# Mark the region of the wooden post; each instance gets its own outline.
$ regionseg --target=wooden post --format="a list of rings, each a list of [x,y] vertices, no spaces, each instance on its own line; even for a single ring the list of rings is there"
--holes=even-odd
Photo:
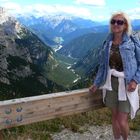
[[[86,111],[103,107],[102,99],[102,95],[101,91],[97,91],[99,92],[97,93],[92,94],[88,92],[88,89],[84,89],[80,90],[76,90],[65,92],[54,93],[45,95],[31,97],[16,99],[4,101],[0,101],[0,129],[3,129],[18,126],[32,123],[46,120],[51,119],[58,117],[64,116]]]

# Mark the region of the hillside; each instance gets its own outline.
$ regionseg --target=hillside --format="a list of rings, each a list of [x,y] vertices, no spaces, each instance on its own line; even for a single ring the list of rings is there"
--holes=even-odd
[[[72,74],[73,78],[68,80],[71,85],[76,78],[76,74],[71,71],[69,72],[66,67],[60,66],[60,61],[58,60],[57,59],[56,55],[52,49],[48,46],[47,46],[34,34],[26,28],[19,23],[14,17],[9,16],[6,11],[2,8],[0,8],[0,55],[0,86],[1,84],[0,92],[0,98],[1,100],[21,97],[31,96],[39,94],[49,93],[55,91],[63,90],[70,85],[64,85],[65,81],[65,79],[64,79],[59,82],[54,78],[52,79],[48,73],[48,68],[52,73],[52,70],[56,64],[59,66],[59,70],[62,67],[66,74],[67,75]],[[54,75],[61,75],[62,77],[62,71],[60,72],[56,70]],[[47,66],[47,71],[43,68]],[[47,76],[46,75],[47,72]]]
[[[84,35],[72,40],[72,41],[65,45],[59,50],[58,49],[58,53],[60,53],[66,56],[69,56],[75,58],[82,58],[86,55],[89,55],[87,54],[91,52],[89,51],[101,45],[106,35],[106,33],[90,33],[85,35]]]

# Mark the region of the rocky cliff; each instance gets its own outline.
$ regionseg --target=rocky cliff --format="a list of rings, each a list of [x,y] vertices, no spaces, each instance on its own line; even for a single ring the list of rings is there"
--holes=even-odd
[[[53,58],[52,53],[53,55],[51,48],[47,46],[35,35],[20,24],[15,18],[8,15],[6,11],[2,8],[0,8],[0,88],[1,86],[0,91],[4,96],[4,92],[8,93],[11,97],[10,91],[12,94],[19,93],[24,93],[25,96],[34,95],[34,93],[39,92],[49,92],[50,88],[52,89],[52,86],[56,84],[52,82],[46,78],[42,75],[42,69],[43,65],[47,62],[48,57],[49,57]],[[26,92],[27,95],[25,95]]]

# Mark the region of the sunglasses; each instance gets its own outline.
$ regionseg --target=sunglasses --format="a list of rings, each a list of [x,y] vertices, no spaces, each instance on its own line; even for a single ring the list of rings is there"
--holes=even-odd
[[[113,25],[115,25],[115,23],[118,25],[122,25],[126,23],[122,20],[118,20],[112,19],[110,23]]]

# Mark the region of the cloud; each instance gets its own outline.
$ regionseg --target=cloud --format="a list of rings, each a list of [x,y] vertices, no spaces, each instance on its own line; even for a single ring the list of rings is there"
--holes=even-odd
[[[0,2],[6,2],[11,0],[0,0]]]
[[[88,18],[91,17],[91,11],[90,13],[89,9],[82,7],[73,6],[69,6],[59,5],[60,4],[54,5],[40,4],[24,5],[20,5],[16,3],[6,2],[8,3],[4,3],[2,6],[9,10],[9,12],[12,12],[12,14],[19,14],[30,15],[32,14],[38,16],[42,16],[50,14],[56,14],[63,13],[76,16],[84,17]]]
[[[133,8],[135,9],[130,9],[125,12],[129,15],[130,19],[140,19],[140,8]]]
[[[76,2],[76,3],[80,4],[84,4],[94,6],[105,6],[105,0],[75,0]]]
[[[13,3],[13,2],[7,2],[7,3],[3,3],[3,4],[1,4],[1,6],[9,10],[14,10],[14,11],[18,11],[21,10],[21,6],[19,4],[16,3]],[[4,1],[4,0],[3,0]],[[5,1],[6,1],[6,0]]]

